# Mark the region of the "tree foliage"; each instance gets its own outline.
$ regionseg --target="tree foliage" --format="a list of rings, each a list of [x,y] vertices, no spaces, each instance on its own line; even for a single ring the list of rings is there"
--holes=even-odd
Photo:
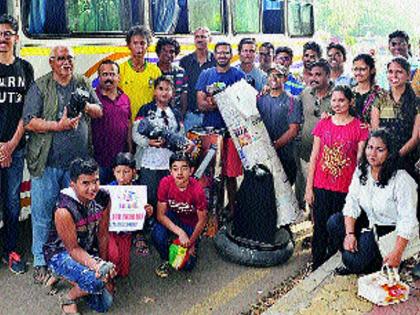
[[[397,29],[405,30],[410,36],[414,40],[418,41],[420,37],[420,0],[319,0],[315,1],[316,19],[316,29],[324,31],[339,37],[347,42],[355,37],[368,36],[386,36],[393,31]]]

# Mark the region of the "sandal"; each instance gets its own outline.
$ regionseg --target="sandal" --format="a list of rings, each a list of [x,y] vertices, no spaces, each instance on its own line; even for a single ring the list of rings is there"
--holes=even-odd
[[[62,297],[61,298],[60,303],[62,314],[63,315],[81,315],[81,313],[79,312],[71,313],[63,311],[65,306],[75,305],[76,303],[76,301],[68,298],[64,296]]]
[[[149,248],[144,236],[140,235],[136,235],[136,236],[133,242],[134,244],[135,250],[135,254],[138,256],[148,256],[149,254]]]
[[[57,294],[59,290],[58,286],[57,286],[60,280],[58,277],[50,273],[48,276],[48,279],[45,280],[44,285],[45,290],[47,295],[51,295],[53,296]]]
[[[33,275],[34,283],[37,284],[45,284],[49,277],[49,273],[47,267],[45,266],[35,266],[34,269]]]

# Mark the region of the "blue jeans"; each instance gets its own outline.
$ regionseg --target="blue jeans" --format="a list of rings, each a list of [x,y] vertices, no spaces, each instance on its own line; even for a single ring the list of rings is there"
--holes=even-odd
[[[58,198],[60,191],[65,188],[69,187],[70,181],[69,171],[56,168],[46,167],[42,176],[31,178],[31,210],[33,243],[32,244],[32,253],[34,257],[34,266],[45,266],[46,264],[43,253],[43,246],[47,240],[49,231],[52,224],[52,213]]]
[[[22,181],[24,164],[24,149],[16,150],[12,155],[12,165],[8,168],[0,169],[1,175],[0,174],[1,182],[0,186],[1,188],[1,194],[0,199],[2,199],[4,203],[4,226],[3,230],[4,248],[4,255],[7,256],[10,252],[15,251],[17,245],[18,233],[18,224],[20,209],[20,189]]]
[[[356,231],[357,245],[358,250],[354,253],[343,249],[343,245],[345,234],[344,216],[340,211],[330,217],[327,223],[327,229],[329,237],[329,243],[328,241],[329,250],[332,254],[340,250],[342,253],[342,260],[344,265],[353,273],[359,274],[362,273],[369,273],[381,269],[382,258],[373,232],[366,232],[360,233]]]
[[[112,304],[113,300],[112,296],[105,287],[105,283],[96,277],[95,272],[71,258],[69,254],[64,251],[53,256],[48,263],[48,267],[54,274],[62,277],[69,281],[77,284],[81,290],[89,294],[86,298],[89,305],[92,309],[98,312],[104,312],[108,311]]]
[[[188,111],[187,112],[185,115],[184,122],[184,127],[186,133],[194,127],[201,127],[203,123],[203,114],[198,112],[194,112]]]
[[[157,250],[162,260],[168,261],[169,257],[169,247],[173,239],[178,237],[161,224],[157,222],[152,231],[151,235],[153,244]],[[195,227],[184,224],[180,222],[175,213],[168,211],[166,214],[169,219],[175,224],[181,228],[190,237],[194,231]],[[197,259],[197,255],[199,243],[197,239],[195,247],[195,256],[190,256],[189,260],[183,269],[188,271],[192,270],[195,266]]]

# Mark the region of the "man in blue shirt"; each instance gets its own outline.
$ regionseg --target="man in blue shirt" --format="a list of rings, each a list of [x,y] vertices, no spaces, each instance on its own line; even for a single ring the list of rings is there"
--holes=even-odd
[[[221,83],[228,87],[246,76],[243,73],[243,72],[231,66],[230,64],[232,57],[232,49],[230,44],[225,42],[218,42],[215,47],[216,66],[205,70],[199,76],[196,86],[198,108],[204,113],[203,126],[207,127],[222,128],[227,128],[209,90],[216,83]]]
[[[226,125],[214,101],[212,91],[216,86],[221,87],[226,87],[231,85],[245,77],[242,71],[230,66],[232,55],[232,49],[230,44],[226,42],[220,42],[215,45],[215,51],[216,67],[209,68],[201,73],[196,84],[198,108],[204,113],[203,123],[203,127],[226,128]],[[238,154],[230,137],[226,137],[223,147],[223,166],[222,171],[227,179],[227,188],[229,203],[229,208],[232,215],[234,211],[235,197],[237,186],[236,177],[242,175],[242,164],[239,158]]]

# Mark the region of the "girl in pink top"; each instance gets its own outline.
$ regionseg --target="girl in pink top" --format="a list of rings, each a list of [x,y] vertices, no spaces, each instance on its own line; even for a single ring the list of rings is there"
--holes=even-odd
[[[320,120],[313,130],[314,140],[309,165],[305,196],[306,201],[312,208],[314,230],[312,243],[313,271],[328,259],[326,222],[331,215],[342,210],[347,192],[358,160],[362,153],[364,144],[368,137],[368,129],[362,127],[361,121],[350,115],[349,111],[354,101],[354,97],[350,88],[346,86],[336,86],[332,92],[331,105],[334,115]]]

